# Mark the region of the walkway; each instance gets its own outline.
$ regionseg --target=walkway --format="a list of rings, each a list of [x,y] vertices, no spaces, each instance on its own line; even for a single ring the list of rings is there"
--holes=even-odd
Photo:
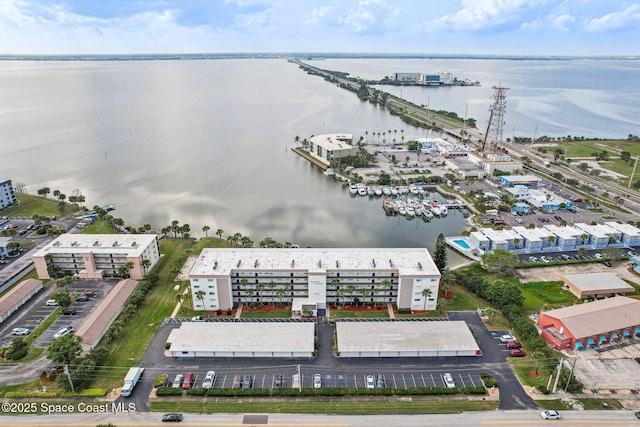
[[[393,307],[394,306],[390,303],[388,303],[387,306],[389,317],[391,320],[395,320],[395,313]]]

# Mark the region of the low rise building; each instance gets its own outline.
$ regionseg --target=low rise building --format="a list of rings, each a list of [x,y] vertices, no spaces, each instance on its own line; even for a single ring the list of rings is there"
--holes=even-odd
[[[574,228],[565,226],[562,227],[551,224],[543,226],[545,229],[549,230],[549,232],[556,236],[555,243],[559,250],[566,251],[574,250],[576,246],[580,240],[580,232]]]
[[[561,275],[561,278],[572,294],[581,299],[609,297],[616,295],[625,295],[630,292],[634,292],[635,288],[622,280],[612,273],[603,273],[571,274]]]
[[[406,83],[424,83],[424,74],[422,73],[395,73],[394,76],[394,80],[399,82]]]
[[[501,183],[508,187],[513,187],[519,185],[529,187],[538,187],[539,183],[542,182],[540,178],[534,175],[504,175],[499,177],[500,183]]]
[[[535,229],[529,229],[522,226],[516,226],[512,229],[521,236],[522,240],[521,246],[528,252],[541,252],[543,245],[543,240],[536,231]]]
[[[0,210],[8,206],[15,204],[17,200],[14,189],[12,185],[12,181],[7,179],[8,180],[0,180]]]
[[[41,290],[43,289],[42,281],[34,279],[27,279],[14,286],[0,297],[0,323],[4,322],[7,319],[23,305],[26,303]]]
[[[332,161],[336,159],[341,159],[358,155],[358,148],[351,145],[353,137],[352,134],[324,134],[311,137],[309,141],[309,153],[313,158],[330,167]]]
[[[306,299],[307,304],[315,303],[319,316],[323,316],[328,304],[337,304],[346,302],[367,304],[396,303],[398,308],[408,308],[414,310],[432,310],[436,308],[440,277],[440,273],[427,250],[423,248],[390,248],[378,249],[346,248],[315,249],[311,248],[258,248],[226,249],[208,248],[203,250],[189,272],[194,308],[198,310],[231,309],[235,304],[261,302],[291,304],[296,297]]]
[[[611,239],[615,240],[614,235],[619,234],[610,228],[602,225],[601,224],[591,225],[583,223],[576,223],[573,227],[577,230],[582,231],[581,236],[586,233],[589,237],[587,244],[596,249],[600,249],[609,245]],[[581,242],[583,240],[579,237]]]
[[[554,310],[540,312],[537,323],[542,332],[542,337],[556,349],[571,349],[582,350],[599,346],[603,344],[626,339],[640,335],[640,300],[621,296],[580,304]]]
[[[32,257],[39,278],[44,279],[50,278],[49,269],[53,268],[67,275],[75,275],[82,279],[100,279],[120,275],[119,269],[130,261],[131,269],[127,272],[132,279],[142,279],[146,273],[152,269],[160,258],[160,253],[157,236],[153,234],[95,234],[63,234],[35,253]]]
[[[613,222],[605,222],[604,224],[619,233],[619,242],[626,246],[633,247],[640,246],[640,229],[630,224]]]

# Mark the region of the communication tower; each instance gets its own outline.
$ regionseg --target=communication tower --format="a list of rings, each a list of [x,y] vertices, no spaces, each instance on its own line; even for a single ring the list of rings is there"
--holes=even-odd
[[[494,94],[491,96],[494,101],[490,108],[490,117],[482,147],[483,152],[487,149],[486,144],[488,139],[491,146],[495,149],[503,142],[503,125],[506,123],[504,119],[506,111],[506,91],[510,89],[499,85],[497,86],[493,86]]]

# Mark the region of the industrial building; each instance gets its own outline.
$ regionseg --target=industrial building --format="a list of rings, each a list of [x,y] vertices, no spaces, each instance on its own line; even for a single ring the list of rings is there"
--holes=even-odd
[[[186,358],[203,357],[295,358],[301,357],[306,358],[313,357],[315,342],[315,323],[310,321],[292,322],[183,322],[180,327],[172,330],[167,340],[170,348],[166,351],[170,357],[182,357]]]
[[[41,290],[43,289],[42,281],[34,279],[27,279],[16,285],[0,297],[0,324],[8,318]]]
[[[427,250],[423,248],[332,248],[324,249],[302,248],[246,248],[240,249],[208,248],[203,250],[188,273],[195,310],[209,310],[228,309],[239,303],[250,303],[291,304],[295,298],[304,299],[306,307],[323,316],[328,304],[370,304],[395,303],[398,308],[408,308],[414,310],[432,310],[436,308],[440,277],[440,273]]]
[[[50,279],[49,270],[53,268],[58,269],[62,274],[75,275],[81,279],[100,279],[120,275],[119,269],[128,262],[132,262],[132,267],[128,272],[130,277],[137,280],[142,279],[146,273],[151,270],[160,258],[160,254],[157,236],[153,234],[85,234],[62,234],[32,256],[39,279]]]
[[[325,134],[313,136],[309,140],[308,153],[315,159],[328,166],[330,166],[332,161],[336,159],[346,158],[352,156],[356,156],[358,153],[358,148],[351,145],[353,137],[352,134]]]
[[[603,273],[571,274],[565,274],[560,276],[571,293],[580,299],[608,297],[616,295],[624,295],[629,292],[633,292],[635,288],[619,278],[614,273]]]
[[[477,356],[482,355],[480,349],[467,324],[462,321],[423,321],[413,322],[393,321],[357,322],[337,321],[336,326],[338,353],[340,357],[429,357],[452,356]]]
[[[549,311],[544,311],[540,313],[537,324],[542,332],[542,337],[552,346],[557,349],[571,349],[580,350],[597,347],[603,344],[626,339],[640,335],[640,300],[620,296],[616,297],[604,299]]]
[[[528,187],[536,187],[540,184],[541,180],[540,178],[534,175],[502,175],[499,179],[502,184],[508,187],[513,187],[517,185],[522,185]]]

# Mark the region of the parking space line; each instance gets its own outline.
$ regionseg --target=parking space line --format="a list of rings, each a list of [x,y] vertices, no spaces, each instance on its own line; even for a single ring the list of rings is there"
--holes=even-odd
[[[473,379],[470,373],[468,374],[473,387],[475,387],[476,386],[474,381],[473,380]]]
[[[395,378],[395,374],[392,374],[393,384],[394,382],[394,388],[398,388],[397,385],[396,379]]]
[[[435,381],[433,377],[433,376],[432,372],[430,375],[432,384],[433,384],[433,387],[436,387],[436,385]]]
[[[403,382],[406,390],[407,389],[408,389],[405,378],[404,374],[402,374]]]
[[[423,374],[419,375],[421,376],[423,382],[423,386],[426,388],[427,386],[425,381],[424,376]]]
[[[466,387],[466,385],[463,378],[462,377],[462,376],[459,372],[459,377],[463,387]]]

